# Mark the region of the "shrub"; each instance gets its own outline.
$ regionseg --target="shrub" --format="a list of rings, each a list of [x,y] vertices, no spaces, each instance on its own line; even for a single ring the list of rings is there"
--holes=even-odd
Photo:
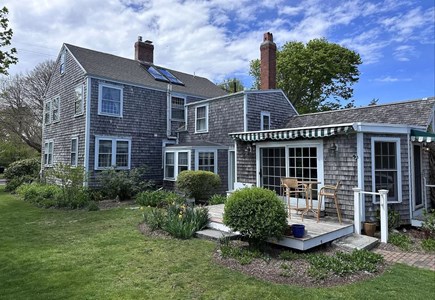
[[[397,211],[393,209],[389,209],[388,212],[388,230],[390,233],[393,229],[397,229],[400,225],[400,212]],[[376,218],[379,222],[380,220],[380,211],[378,208],[376,211]]]
[[[146,190],[151,188],[153,185],[150,181],[145,179],[146,169],[145,167],[141,167],[130,170],[116,170],[113,168],[103,171],[98,175],[100,187],[104,197],[114,199],[118,197],[120,201],[130,199],[138,193]]]
[[[40,160],[36,158],[31,158],[33,159],[26,159],[14,162],[6,169],[4,173],[4,177],[9,180],[25,176],[30,176],[34,178],[37,178],[39,173],[40,167]]]
[[[143,206],[158,207],[162,208],[166,206],[171,203],[183,204],[185,202],[184,198],[180,196],[173,192],[170,192],[160,189],[155,191],[146,191],[139,193],[136,197],[136,203]]]
[[[209,199],[211,195],[215,194],[220,186],[221,182],[219,175],[213,173],[208,171],[183,171],[178,175],[176,183],[176,187],[188,197],[197,200],[205,200]]]
[[[263,243],[269,238],[281,238],[283,232],[287,225],[287,216],[283,201],[280,200],[274,192],[263,188],[254,187],[252,188],[244,188],[236,191],[229,197],[225,206],[224,215],[224,224],[236,231],[239,231],[243,236],[247,237],[250,243],[259,244]]]
[[[87,210],[90,211],[99,211],[100,209],[97,203],[98,202],[92,201],[90,201],[87,207]]]
[[[166,219],[162,228],[173,236],[177,238],[184,239],[192,238],[196,231],[200,230],[205,227],[208,221],[208,210],[203,207],[198,207],[194,208],[183,205],[169,205],[167,211]]]
[[[435,239],[431,238],[427,239],[424,239],[421,244],[422,248],[427,252],[435,252]]]
[[[57,207],[59,202],[62,202],[62,191],[60,187],[53,185],[49,185],[33,183],[31,184],[25,184],[21,186],[17,189],[17,193],[23,198],[23,200],[31,203],[39,207],[49,208],[50,207]]]
[[[225,204],[227,199],[227,197],[219,194],[215,194],[209,199],[208,204],[210,205]]]
[[[428,212],[429,211],[424,210],[423,214],[424,216],[424,220],[422,224],[422,230],[424,231],[430,236],[435,238],[435,209],[432,209],[432,210]]]
[[[390,233],[388,238],[388,242],[398,247],[403,250],[407,251],[410,249],[412,242],[410,238],[406,235],[401,233]]]
[[[14,162],[8,167],[4,173],[4,178],[8,180],[5,189],[5,191],[13,192],[21,185],[25,183],[30,183],[34,181],[38,178],[40,167],[40,160],[36,158],[26,159]]]
[[[194,208],[184,205],[170,204],[166,209],[152,208],[144,212],[144,221],[149,225],[152,230],[161,229],[167,232],[176,238],[185,239],[192,238],[196,231],[200,230],[205,227],[208,221],[208,210],[203,207],[198,207]]]

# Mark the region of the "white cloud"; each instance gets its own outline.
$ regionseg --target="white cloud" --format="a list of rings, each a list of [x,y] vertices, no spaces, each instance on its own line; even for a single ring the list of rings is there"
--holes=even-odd
[[[433,26],[434,8],[424,10],[416,1],[385,0],[381,2],[359,0],[337,1],[310,0],[293,2],[288,6],[288,1],[280,0],[253,1],[247,0],[221,0],[207,1],[185,0],[113,0],[109,1],[95,0],[5,0],[9,11],[10,26],[14,29],[13,44],[19,50],[19,64],[11,67],[10,74],[31,69],[39,62],[48,58],[55,59],[63,42],[126,57],[133,58],[133,47],[138,35],[155,43],[155,63],[174,69],[207,77],[216,82],[232,74],[246,76],[249,70],[249,61],[259,57],[259,47],[264,32],[271,31],[278,45],[294,40],[306,42],[314,38],[325,37],[357,51],[362,55],[364,64],[375,64],[388,55],[387,50],[399,61],[412,60],[417,52],[416,43],[433,43]]]
[[[386,83],[404,82],[408,82],[413,80],[410,78],[400,78],[388,76],[383,76],[385,77],[380,77],[375,79],[374,81]]]

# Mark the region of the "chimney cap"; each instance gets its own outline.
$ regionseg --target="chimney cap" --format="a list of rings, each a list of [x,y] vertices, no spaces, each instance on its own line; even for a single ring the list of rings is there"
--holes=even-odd
[[[149,40],[146,40],[145,43],[148,44],[152,44],[153,42]]]
[[[273,42],[273,34],[269,32],[265,32],[267,33],[264,33],[264,38],[263,40],[264,42],[267,41]]]
[[[142,42],[142,36],[138,36],[138,41],[141,42]]]

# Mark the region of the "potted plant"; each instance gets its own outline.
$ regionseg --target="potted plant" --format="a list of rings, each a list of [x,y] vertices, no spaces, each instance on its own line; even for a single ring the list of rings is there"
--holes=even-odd
[[[363,223],[363,227],[365,235],[374,237],[373,236],[376,231],[376,226],[377,226],[376,222],[372,222],[368,221]]]

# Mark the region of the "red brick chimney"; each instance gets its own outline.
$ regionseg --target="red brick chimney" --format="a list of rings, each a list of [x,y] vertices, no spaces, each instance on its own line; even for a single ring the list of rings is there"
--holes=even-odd
[[[143,43],[142,38],[143,37],[139,36],[137,41],[134,46],[135,48],[135,60],[151,63],[153,63],[153,54],[154,46],[152,45],[152,41],[147,40]]]
[[[276,89],[276,49],[277,49],[276,45],[273,41],[273,37],[272,33],[268,32],[264,34],[263,42],[260,47],[261,56],[260,69],[260,90]]]

